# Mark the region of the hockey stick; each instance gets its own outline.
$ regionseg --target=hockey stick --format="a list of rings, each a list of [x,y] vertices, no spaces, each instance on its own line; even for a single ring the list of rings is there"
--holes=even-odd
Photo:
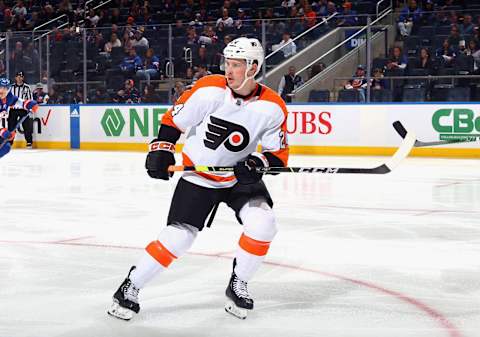
[[[257,172],[266,173],[313,173],[336,174],[385,174],[391,172],[403,159],[407,157],[414,145],[416,136],[413,133],[407,132],[401,145],[390,159],[385,163],[373,168],[355,168],[333,167],[262,167],[256,168]],[[170,166],[168,171],[173,172],[189,171],[198,172],[208,172],[212,173],[231,172],[235,171],[233,167],[217,166]]]
[[[29,113],[22,117],[17,123],[13,131],[12,132],[17,130],[20,126],[31,114],[30,111]],[[0,144],[0,148],[1,148],[9,141],[8,139],[4,139]]]
[[[417,140],[415,140],[414,148],[415,147],[420,147],[435,146],[459,143],[473,142],[477,140],[443,140],[439,141],[425,142]],[[407,135],[407,131],[403,125],[400,121],[393,122],[393,126],[399,135],[404,139]]]

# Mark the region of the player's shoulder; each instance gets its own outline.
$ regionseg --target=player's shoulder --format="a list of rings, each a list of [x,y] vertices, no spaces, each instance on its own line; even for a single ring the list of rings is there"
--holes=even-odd
[[[199,90],[197,89],[208,87],[214,87],[224,89],[226,88],[226,80],[225,76],[215,74],[217,75],[208,75],[201,78],[196,82],[193,88]]]
[[[279,109],[286,115],[287,113],[287,108],[285,102],[277,92],[266,86],[262,86],[262,91],[258,99],[259,102],[267,102]]]

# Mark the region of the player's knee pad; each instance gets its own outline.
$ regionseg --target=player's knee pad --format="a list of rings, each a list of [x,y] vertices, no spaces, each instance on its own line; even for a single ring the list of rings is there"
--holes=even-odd
[[[262,198],[248,203],[240,209],[239,215],[244,226],[244,233],[249,237],[256,240],[261,241],[271,242],[275,236],[278,230],[273,210],[270,207]]]
[[[158,239],[167,250],[176,257],[180,257],[182,255],[190,248],[194,241],[198,233],[198,229],[190,225],[181,223],[172,223],[162,230],[158,237]]]

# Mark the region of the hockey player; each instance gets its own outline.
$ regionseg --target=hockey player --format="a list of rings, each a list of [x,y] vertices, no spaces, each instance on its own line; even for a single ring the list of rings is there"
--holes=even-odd
[[[25,100],[21,99],[14,95],[10,92],[11,84],[10,80],[6,78],[0,78],[0,118],[4,118],[8,117],[10,109],[24,109],[35,112],[38,110],[38,104],[33,100]],[[9,125],[9,130],[4,128],[0,129],[0,158],[7,154],[10,150],[16,133],[14,127]]]
[[[11,149],[11,145],[10,142],[12,142],[15,136],[15,132],[11,133],[5,128],[1,128],[0,131],[0,158],[8,154]]]
[[[167,169],[174,164],[175,144],[183,132],[187,133],[182,155],[184,165],[234,166],[234,173],[213,174],[185,172],[178,182],[172,200],[166,226],[160,233],[157,239],[148,244],[142,258],[130,270],[127,277],[113,296],[113,303],[107,313],[127,321],[140,311],[138,300],[139,290],[156,275],[165,271],[172,262],[184,254],[192,245],[199,231],[203,229],[209,214],[213,214],[219,203],[224,202],[235,211],[237,219],[243,226],[243,233],[239,240],[231,277],[226,290],[227,302],[225,310],[242,319],[246,318],[247,312],[253,309],[254,302],[249,293],[247,286],[262,262],[277,231],[274,214],[272,210],[273,202],[262,179],[262,174],[257,172],[255,168],[268,166],[277,167],[287,165],[288,149],[286,138],[286,122],[287,112],[285,103],[275,91],[257,83],[254,79],[264,61],[264,52],[259,40],[243,37],[230,42],[223,51],[225,59],[225,75],[212,75],[201,78],[191,89],[182,94],[173,107],[164,115],[158,136],[150,144],[146,164],[147,173],[153,178],[167,180],[173,175]],[[259,143],[262,147],[262,153],[255,152]]]

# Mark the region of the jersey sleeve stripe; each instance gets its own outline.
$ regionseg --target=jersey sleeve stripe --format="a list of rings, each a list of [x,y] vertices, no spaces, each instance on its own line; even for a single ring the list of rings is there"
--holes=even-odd
[[[173,118],[172,114],[173,108],[170,108],[163,116],[161,122],[161,124],[166,125],[173,127],[181,132],[184,132],[178,127],[177,127],[173,120]]]

